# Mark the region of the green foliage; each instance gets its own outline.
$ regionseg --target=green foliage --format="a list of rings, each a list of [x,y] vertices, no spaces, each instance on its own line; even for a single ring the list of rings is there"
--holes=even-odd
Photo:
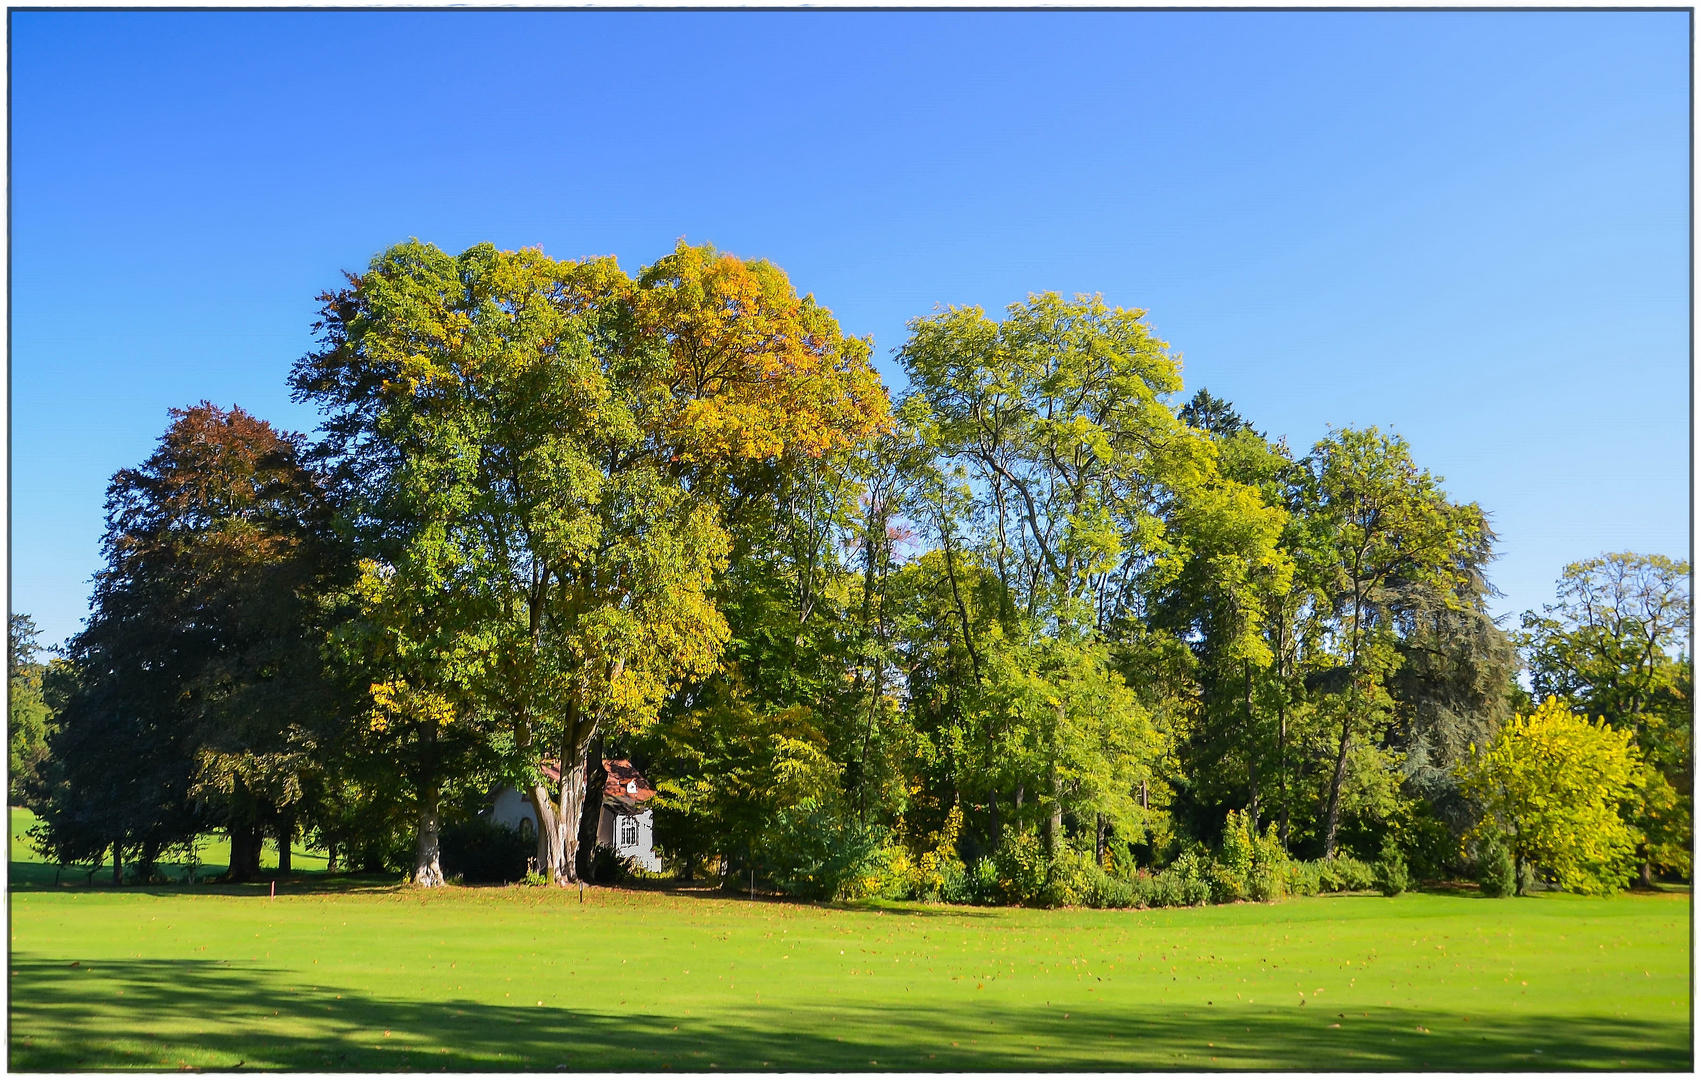
[[[524,880],[527,870],[527,861],[534,849],[534,843],[515,829],[481,816],[444,826],[441,836],[441,860],[444,873],[451,878],[458,876],[468,883],[506,883]]]
[[[1476,860],[1477,864],[1477,880],[1484,895],[1497,898],[1514,895],[1518,890],[1518,875],[1513,856],[1503,837],[1497,833],[1489,832],[1478,841]]]
[[[883,832],[876,827],[863,825],[831,806],[815,800],[805,800],[797,806],[780,809],[762,837],[759,859],[762,874],[786,893],[807,899],[829,900],[843,896],[867,895],[869,885],[877,886],[881,876],[877,861],[882,849]]]
[[[1633,733],[1638,753],[1649,768],[1642,784],[1643,798],[1629,816],[1641,834],[1639,856],[1647,869],[1657,867],[1687,876],[1691,869],[1693,758],[1692,658],[1688,655],[1691,612],[1688,562],[1626,552],[1605,555],[1566,566],[1559,583],[1557,603],[1523,615],[1521,637],[1536,698],[1556,697],[1580,714],[1599,717],[1613,729]]]
[[[1381,854],[1375,865],[1374,872],[1376,885],[1385,896],[1398,896],[1410,887],[1410,876],[1404,854],[1393,838],[1389,837],[1384,843]]]
[[[43,678],[48,666],[36,661],[36,654],[41,651],[36,626],[29,615],[13,612],[9,618],[8,659],[9,722],[8,733],[9,797],[12,805],[37,807],[46,783],[52,727],[51,713],[43,692]]]
[[[1633,803],[1642,775],[1631,732],[1615,730],[1571,713],[1557,698],[1550,698],[1529,716],[1516,718],[1502,730],[1498,738],[1461,767],[1464,788],[1485,810],[1477,835],[1492,831],[1509,837],[1515,858],[1553,872],[1562,888],[1582,893],[1609,893],[1623,887],[1634,868],[1637,834],[1623,819],[1620,808]]]
[[[899,354],[911,384],[893,419],[863,341],[774,266],[687,244],[633,276],[608,259],[566,261],[479,244],[455,256],[413,240],[387,250],[324,301],[319,346],[291,374],[296,397],[325,414],[317,445],[208,405],[179,413],[154,458],[115,477],[96,617],[58,669],[42,673],[13,629],[12,795],[41,798],[55,855],[88,863],[116,850],[146,868],[180,838],[222,826],[250,853],[265,833],[310,836],[355,866],[408,868],[422,884],[443,880],[438,852],[469,879],[485,876],[464,819],[499,782],[519,785],[539,810],[538,858],[547,876],[569,878],[587,754],[606,737],[659,781],[657,842],[671,872],[819,898],[878,897],[1045,906],[1166,906],[1405,886],[1459,867],[1459,836],[1474,825],[1510,835],[1517,867],[1584,889],[1617,887],[1630,863],[1687,874],[1691,843],[1686,564],[1620,554],[1568,568],[1559,605],[1524,623],[1533,679],[1633,741],[1630,766],[1556,784],[1525,750],[1499,761],[1517,691],[1512,645],[1487,613],[1493,536],[1479,507],[1454,503],[1404,440],[1372,429],[1337,429],[1300,456],[1203,389],[1182,406],[1180,360],[1133,309],[1039,293],[997,315],[956,307],[914,321]],[[1551,760],[1600,764],[1595,745]]]

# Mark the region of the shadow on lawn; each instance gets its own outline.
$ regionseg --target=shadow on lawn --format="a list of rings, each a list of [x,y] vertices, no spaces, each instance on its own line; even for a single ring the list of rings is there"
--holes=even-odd
[[[655,1000],[586,1002],[583,1008],[496,1006],[461,1000],[426,1002],[380,999],[337,987],[291,985],[275,970],[207,961],[102,961],[85,968],[15,956],[12,962],[10,1067],[20,1070],[205,1067],[391,1071],[483,1070],[708,1071],[924,1071],[1230,1069],[1356,1070],[1430,1069],[1440,1071],[1593,1068],[1687,1070],[1692,1061],[1683,1025],[1568,1017],[1475,1017],[1388,1008],[1345,1017],[1319,1009],[1180,1006],[1158,1011],[1023,1006],[982,1000],[959,1008],[919,1008],[901,1003],[792,1006],[725,1006],[702,1018]]]
[[[294,874],[282,877],[265,870],[257,880],[244,883],[229,883],[203,879],[192,885],[184,883],[113,886],[109,868],[100,870],[90,882],[86,871],[69,869],[55,881],[54,866],[12,862],[9,886],[13,892],[103,892],[167,896],[190,895],[268,896],[275,882],[278,895],[346,894],[393,891],[402,888],[393,875],[322,873]]]

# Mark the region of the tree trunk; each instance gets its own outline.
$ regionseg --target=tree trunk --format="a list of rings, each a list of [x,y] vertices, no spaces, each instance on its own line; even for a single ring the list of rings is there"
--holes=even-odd
[[[143,843],[140,850],[138,865],[138,879],[143,885],[151,882],[155,876],[159,851],[159,843],[152,841]]]
[[[288,876],[292,870],[292,849],[294,829],[293,814],[281,814],[277,834],[278,860],[278,876]]]
[[[1340,794],[1344,779],[1347,758],[1350,747],[1351,728],[1349,719],[1344,719],[1337,759],[1331,783],[1325,823],[1325,858],[1334,857],[1339,816]]]
[[[435,783],[428,783],[421,792],[414,873],[413,880],[415,885],[424,888],[444,886],[445,881],[440,864],[440,794]]]
[[[326,874],[337,872],[339,868],[338,859],[338,850],[335,840],[329,840],[326,845],[327,849]]]
[[[249,882],[258,875],[263,834],[252,821],[230,823],[230,856],[226,879],[235,882]]]
[[[1278,743],[1278,775],[1280,804],[1279,819],[1279,838],[1284,851],[1289,847],[1289,820],[1286,753],[1286,716],[1284,703],[1279,712]]]
[[[1640,884],[1646,888],[1653,888],[1654,884],[1653,873],[1651,861],[1645,860],[1641,863],[1640,872]]]
[[[1251,758],[1248,763],[1249,773],[1249,799],[1248,814],[1252,836],[1256,838],[1259,831],[1259,817],[1260,813],[1258,772],[1256,758]]]
[[[553,801],[547,788],[541,782],[533,784],[528,796],[537,819],[536,839],[537,843],[537,870],[548,882],[554,882],[559,876],[561,853],[564,847],[561,841],[559,825]]]
[[[1105,860],[1106,838],[1106,817],[1102,814],[1098,814],[1096,825],[1095,863],[1103,868]]]
[[[120,842],[113,842],[113,869],[112,882],[114,886],[120,886],[122,882],[123,859],[122,852],[122,846]]]
[[[559,834],[564,846],[558,862],[558,882],[562,884],[579,883],[578,863],[580,847],[579,829],[574,825],[582,820],[584,806],[588,751],[595,724],[586,724],[587,729],[568,753],[563,755],[563,768],[557,817],[560,823]],[[571,768],[566,767],[570,760]]]
[[[586,756],[586,774],[582,808],[578,823],[578,848],[576,865],[580,880],[589,882],[594,880],[593,863],[602,812],[604,791],[608,775],[603,760],[603,740],[599,732],[589,741]]]
[[[1044,842],[1048,858],[1055,858],[1062,839],[1063,831],[1063,812],[1059,779],[1053,769],[1050,786],[1050,811],[1044,823]]]
[[[1257,767],[1258,748],[1254,723],[1252,703],[1252,684],[1249,661],[1243,661],[1245,714],[1248,738],[1249,805],[1248,810],[1252,835],[1255,840],[1258,834],[1259,802],[1258,772]]]

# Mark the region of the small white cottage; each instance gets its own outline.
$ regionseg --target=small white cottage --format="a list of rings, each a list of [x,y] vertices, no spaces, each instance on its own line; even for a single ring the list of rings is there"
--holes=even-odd
[[[636,867],[658,873],[662,867],[659,856],[654,852],[653,810],[643,805],[656,794],[653,788],[628,760],[605,760],[603,764],[607,775],[596,842],[612,847],[620,858],[629,859]],[[495,822],[517,829],[531,837],[536,831],[535,811],[526,796],[513,787],[505,787],[495,793],[489,813]],[[559,784],[559,771],[555,761],[544,761],[541,768],[552,783]]]

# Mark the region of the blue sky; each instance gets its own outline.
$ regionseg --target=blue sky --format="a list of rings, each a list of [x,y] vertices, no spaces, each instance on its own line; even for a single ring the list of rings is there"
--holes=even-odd
[[[1188,393],[1204,384],[1265,430],[1303,449],[1336,424],[1400,431],[1455,498],[1482,503],[1500,534],[1498,611],[1515,612],[1547,602],[1563,564],[1611,549],[1686,555],[1689,545],[1689,16],[1675,12],[1459,13],[453,12],[425,13],[12,13],[12,602],[56,642],[78,629],[97,567],[106,479],[146,456],[174,407],[207,398],[307,431],[315,416],[289,401],[284,376],[309,345],[316,295],[389,244],[414,235],[453,251],[483,240],[565,256],[614,253],[631,271],[669,251],[677,236],[777,262],[857,334],[874,334],[882,371],[895,387],[905,321],[947,303],[1001,308],[1032,291],[1102,292],[1112,304],[1146,309],[1155,331],[1183,354]]]

